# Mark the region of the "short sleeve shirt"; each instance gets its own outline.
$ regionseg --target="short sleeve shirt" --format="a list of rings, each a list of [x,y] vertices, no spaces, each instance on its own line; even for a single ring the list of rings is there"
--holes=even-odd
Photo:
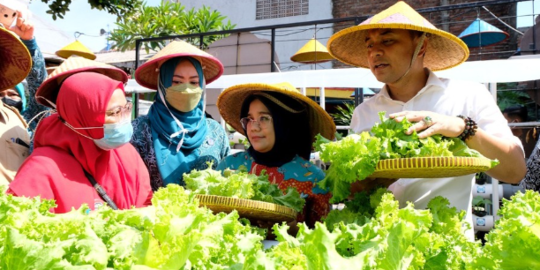
[[[406,102],[398,101],[391,98],[385,85],[378,94],[358,106],[354,111],[351,123],[351,129],[355,132],[369,131],[374,124],[380,122],[378,114],[381,111],[386,111],[387,115],[403,111],[430,111],[445,115],[452,116],[462,115],[470,117],[477,122],[479,128],[497,137],[510,140],[522,147],[519,139],[512,134],[507,122],[489,91],[483,84],[440,78],[430,71],[426,85],[410,100]],[[458,209],[467,211],[468,221],[472,222],[471,210],[472,200],[472,190],[474,183],[474,174],[449,178],[411,179],[400,179],[390,187],[402,207],[409,201],[414,203],[416,208],[423,209],[427,207],[427,203],[436,196],[442,196],[448,198],[452,206]]]

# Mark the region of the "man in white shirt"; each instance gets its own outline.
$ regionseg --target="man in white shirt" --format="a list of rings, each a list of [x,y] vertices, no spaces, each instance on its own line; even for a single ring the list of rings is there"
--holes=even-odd
[[[512,134],[505,119],[487,89],[480,84],[438,78],[432,71],[447,69],[460,64],[468,58],[469,52],[467,47],[460,39],[449,33],[436,28],[404,2],[399,0],[395,5],[368,19],[359,25],[341,31],[333,35],[328,42],[328,48],[331,54],[340,61],[353,65],[370,69],[377,79],[385,84],[380,93],[357,107],[353,114],[351,128],[356,132],[369,131],[373,125],[379,121],[378,112],[386,111],[390,117],[400,121],[405,118],[414,123],[409,132],[416,130],[421,139],[438,133],[448,137],[459,137],[471,148],[491,159],[498,159],[501,163],[486,173],[492,177],[508,183],[518,183],[525,174],[526,170],[521,142]],[[474,174],[464,176],[447,178],[413,179],[400,179],[389,187],[402,206],[409,201],[414,203],[416,208],[424,209],[432,198],[439,196],[447,197],[453,207],[467,211],[467,222],[472,223],[471,209]],[[369,181],[359,181],[353,189],[366,185]],[[472,237],[472,230],[467,234]]]

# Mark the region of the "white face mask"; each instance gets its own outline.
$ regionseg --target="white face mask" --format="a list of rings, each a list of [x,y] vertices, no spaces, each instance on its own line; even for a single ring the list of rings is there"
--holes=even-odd
[[[189,83],[185,83],[181,84],[175,85],[166,89],[166,99],[169,104],[174,108],[179,111],[184,112],[189,112],[193,110],[197,105],[200,101],[203,90],[198,86],[193,85]]]

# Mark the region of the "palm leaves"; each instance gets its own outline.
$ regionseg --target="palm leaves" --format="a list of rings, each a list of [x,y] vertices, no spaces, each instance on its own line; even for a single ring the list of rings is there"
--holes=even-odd
[[[136,40],[139,39],[155,37],[165,37],[173,35],[182,35],[234,29],[235,25],[231,24],[229,20],[225,23],[223,22],[227,18],[217,11],[205,6],[198,10],[192,9],[185,12],[185,7],[178,3],[164,2],[159,6],[155,7],[141,6],[129,16],[119,20],[117,24],[118,28],[112,31],[109,40],[115,43],[114,47],[121,51],[131,50],[135,48]],[[162,40],[143,42],[143,47],[147,52],[163,48],[167,44]],[[213,42],[226,36],[227,35],[213,35],[203,37],[203,47],[205,48]],[[200,42],[199,37],[186,39],[186,41],[198,46]]]

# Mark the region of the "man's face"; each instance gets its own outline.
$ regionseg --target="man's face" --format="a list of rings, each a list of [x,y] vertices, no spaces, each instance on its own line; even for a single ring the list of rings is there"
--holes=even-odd
[[[393,29],[372,29],[374,30],[369,30],[365,40],[365,45],[368,51],[368,63],[370,69],[377,79],[379,81],[385,83],[392,83],[396,81],[406,72],[409,67],[412,56],[416,46],[416,42],[409,30]]]

